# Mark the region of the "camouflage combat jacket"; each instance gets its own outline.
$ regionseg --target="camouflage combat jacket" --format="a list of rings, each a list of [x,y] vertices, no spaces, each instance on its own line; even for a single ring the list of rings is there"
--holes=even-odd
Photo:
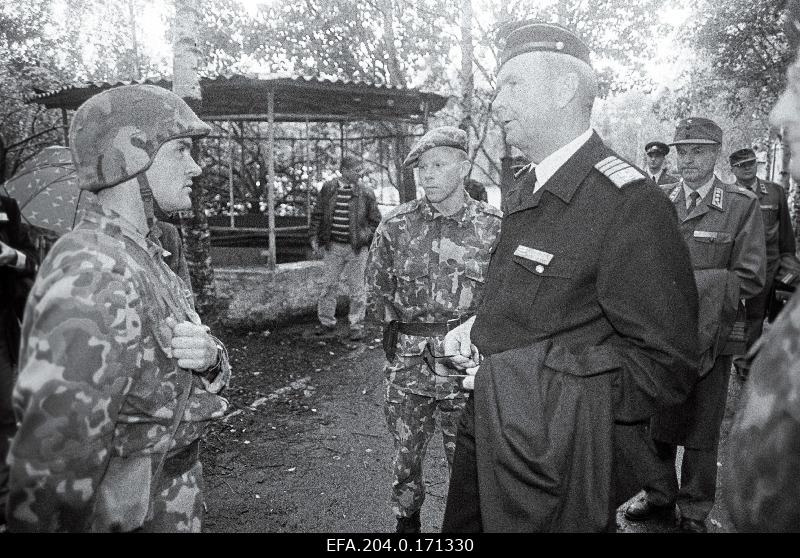
[[[148,507],[151,477],[165,451],[175,452],[201,437],[210,420],[223,416],[229,403],[217,393],[227,384],[231,373],[226,356],[216,376],[208,379],[180,368],[171,356],[171,330],[166,323],[167,317],[199,323],[188,289],[163,261],[164,249],[116,213],[94,205],[76,228],[57,241],[42,266],[27,303],[23,325],[19,378],[14,391],[14,408],[21,425],[9,452],[10,476],[8,522],[11,531],[84,531],[129,530],[140,526]],[[192,390],[174,438],[169,442],[180,395],[190,385]]]
[[[485,279],[491,253],[499,236],[502,212],[485,203],[474,200],[465,194],[465,207],[453,216],[446,217],[435,211],[426,197],[400,205],[383,219],[376,232],[370,251],[365,281],[369,292],[369,315],[378,319],[396,319],[403,322],[441,322],[467,315],[475,314],[482,298]],[[465,396],[458,379],[433,375],[420,357],[428,338],[399,334],[396,349],[397,357],[385,367],[389,382],[403,391],[443,399]],[[437,356],[442,354],[442,336],[432,338]]]
[[[754,345],[748,357],[755,355],[747,381],[743,387],[729,438],[729,455],[736,457],[729,460],[723,473],[724,493],[730,515],[738,531],[783,532],[797,532],[800,526],[800,415],[800,291],[797,291],[772,326]]]

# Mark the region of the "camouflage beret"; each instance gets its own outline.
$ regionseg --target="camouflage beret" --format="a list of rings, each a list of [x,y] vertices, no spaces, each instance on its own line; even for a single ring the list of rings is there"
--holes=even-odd
[[[645,152],[648,154],[655,153],[664,156],[668,154],[670,149],[668,145],[662,142],[658,141],[651,141],[645,145]]]
[[[729,158],[729,162],[731,166],[738,166],[749,162],[758,161],[755,153],[752,149],[748,148],[744,148],[734,152],[730,154]]]
[[[723,133],[721,128],[713,121],[709,119],[700,117],[690,117],[682,120],[678,123],[673,141],[670,145],[689,144],[713,144],[718,145],[722,143],[722,139]]]
[[[450,126],[442,126],[430,130],[419,139],[403,162],[403,166],[415,166],[420,155],[424,152],[435,147],[449,147],[462,150],[466,153],[469,151],[467,145],[468,139],[466,132],[458,128]]]
[[[527,52],[542,51],[553,52],[572,56],[586,63],[591,65],[589,55],[590,51],[587,45],[571,30],[561,25],[539,21],[528,20],[507,25],[500,30],[499,38],[505,42],[500,54],[500,62],[501,66],[514,57]]]

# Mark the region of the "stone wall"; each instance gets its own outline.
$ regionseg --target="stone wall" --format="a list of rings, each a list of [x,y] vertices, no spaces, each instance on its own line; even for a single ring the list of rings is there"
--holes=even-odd
[[[265,328],[276,323],[285,323],[301,317],[315,315],[318,296],[322,289],[322,277],[323,265],[322,261],[303,261],[276,265],[275,271],[262,266],[238,267],[214,267],[215,279],[220,311],[219,318],[227,325],[239,327]]]

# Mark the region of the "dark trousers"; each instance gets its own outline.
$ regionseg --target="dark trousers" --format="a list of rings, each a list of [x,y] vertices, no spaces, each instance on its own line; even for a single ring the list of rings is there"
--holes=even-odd
[[[442,529],[443,533],[474,533],[483,532],[479,498],[478,479],[474,424],[474,394],[467,399],[459,424],[456,439],[456,445],[453,461]]]
[[[693,411],[686,426],[686,438],[683,443],[684,451],[681,468],[681,481],[679,487],[675,469],[678,443],[674,439],[671,443],[653,439],[652,454],[642,456],[644,466],[648,467],[648,481],[644,486],[649,502],[663,506],[677,503],[681,516],[702,521],[707,518],[715,502],[719,432],[724,414],[731,360],[729,356],[719,357],[711,372],[695,386],[689,400],[694,400]]]
[[[759,294],[751,298],[746,301],[746,346],[745,353],[749,350],[762,334],[764,321],[767,316],[769,301],[771,299],[774,283],[774,271],[772,275],[768,274],[765,287]],[[750,368],[751,362],[744,357],[744,355],[738,355],[733,361],[736,368],[739,373],[747,374]]]
[[[12,404],[12,394],[15,381],[15,371],[12,365],[5,335],[0,330],[0,520],[5,519],[5,503],[8,492],[9,470],[6,461],[11,439],[16,431],[16,424]]]

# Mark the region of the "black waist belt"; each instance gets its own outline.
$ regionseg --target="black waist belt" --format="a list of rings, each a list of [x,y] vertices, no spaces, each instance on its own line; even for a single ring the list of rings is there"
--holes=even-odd
[[[473,316],[467,315],[461,317],[443,322],[403,322],[397,321],[397,332],[408,335],[423,336],[427,337],[432,336],[444,335],[456,327],[462,324]]]
[[[200,440],[198,439],[190,444],[171,453],[166,456],[162,470],[163,477],[168,478],[173,478],[181,475],[190,470],[199,459]]]

